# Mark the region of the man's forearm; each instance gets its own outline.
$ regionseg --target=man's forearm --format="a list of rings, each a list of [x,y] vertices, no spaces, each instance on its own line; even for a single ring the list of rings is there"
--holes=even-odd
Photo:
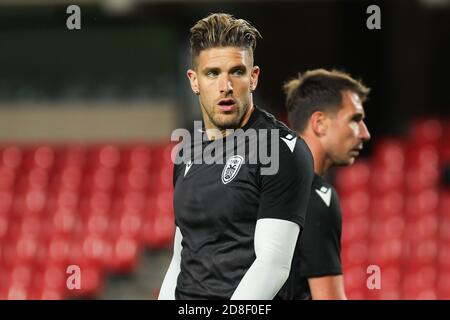
[[[248,270],[231,298],[233,300],[245,300],[249,299],[262,300],[268,300],[273,299],[288,278],[290,269],[289,266],[273,265],[257,258]]]
[[[288,278],[293,255],[300,228],[297,224],[289,221],[278,219],[261,219],[257,221],[255,232],[255,249],[256,259],[247,271],[230,299],[273,299]]]
[[[180,231],[178,227],[176,229],[174,241],[174,251],[172,259],[163,281],[160,291],[159,295],[158,300],[175,300],[175,292],[177,283],[177,279],[180,271],[181,255],[181,246],[182,236]]]

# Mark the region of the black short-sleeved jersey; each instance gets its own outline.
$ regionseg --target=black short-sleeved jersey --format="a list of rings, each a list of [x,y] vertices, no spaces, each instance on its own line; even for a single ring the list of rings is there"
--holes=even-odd
[[[341,249],[341,241],[342,219],[341,210],[337,194],[333,187],[319,176],[315,174],[314,178],[310,200],[308,206],[304,229],[298,240],[292,263],[290,274],[288,279],[285,284],[276,297],[276,299],[286,299],[290,300],[311,299],[311,295],[308,282],[308,278],[342,274],[342,268],[340,255]]]
[[[222,163],[205,164],[199,163],[198,154],[192,154],[190,161],[174,166],[174,199],[175,221],[182,234],[182,246],[180,272],[177,280],[176,299],[229,299],[255,259],[254,244],[254,233],[257,219],[270,218],[289,220],[303,226],[307,205],[310,195],[313,176],[313,161],[312,156],[305,142],[292,131],[268,113],[255,107],[247,123],[242,129],[241,133],[258,132],[257,141],[238,138],[238,130],[222,139],[211,141],[200,141],[203,151],[217,144],[223,144],[223,150],[212,154],[224,159]],[[271,167],[265,159],[258,157],[257,161],[251,160],[255,145],[264,146],[279,164],[276,174],[262,174],[265,168]],[[227,145],[231,138],[237,143]],[[196,141],[190,149],[194,152]]]

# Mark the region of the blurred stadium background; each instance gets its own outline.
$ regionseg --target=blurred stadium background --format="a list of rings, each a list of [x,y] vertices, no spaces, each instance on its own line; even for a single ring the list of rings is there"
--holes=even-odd
[[[355,166],[337,170],[330,175],[338,189],[343,209],[343,259],[347,294],[350,299],[450,299],[450,100],[448,94],[450,67],[450,1],[438,0],[368,2],[364,1],[237,1],[76,0],[0,0],[0,299],[152,299],[156,297],[170,259],[173,229],[171,148],[170,135],[174,128],[192,126],[192,120],[200,118],[200,110],[184,75],[189,63],[188,31],[195,21],[211,12],[228,12],[249,20],[260,30],[264,38],[258,45],[255,56],[263,74],[254,97],[257,105],[285,119],[281,84],[300,71],[320,67],[342,69],[363,80],[373,91],[366,105],[367,123],[373,137]],[[75,3],[81,7],[81,30],[69,31],[66,27],[66,7]],[[381,7],[381,30],[368,30],[366,8],[375,3]],[[72,264],[81,266],[81,290],[68,290],[66,268]],[[381,290],[369,290],[366,285],[368,265],[381,266]]]

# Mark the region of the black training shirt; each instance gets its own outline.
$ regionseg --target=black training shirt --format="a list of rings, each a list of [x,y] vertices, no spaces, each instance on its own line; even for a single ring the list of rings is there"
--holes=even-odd
[[[229,299],[255,259],[254,244],[254,233],[257,219],[268,218],[288,220],[303,226],[313,178],[313,158],[305,142],[291,130],[268,113],[255,107],[247,123],[240,133],[233,133],[222,139],[211,141],[194,141],[190,148],[192,152],[196,144],[200,143],[203,150],[219,145],[224,145],[222,152],[210,152],[218,158],[223,158],[223,164],[199,164],[203,154],[183,158],[184,163],[174,166],[174,199],[175,221],[182,234],[181,269],[177,280],[176,299]],[[272,150],[279,162],[277,174],[263,175],[262,170],[270,166],[259,158],[251,163],[255,145],[261,146],[265,144],[266,150]],[[258,132],[257,141],[249,139],[238,139],[241,133]],[[226,143],[232,140],[240,143],[227,148]]]
[[[332,186],[319,176],[315,174],[303,232],[298,240],[291,267],[290,276],[276,298],[279,299],[311,299],[311,294],[307,279],[311,277],[316,277],[336,275],[342,274],[342,268],[340,255],[341,249],[341,241],[342,219],[341,210],[338,197],[336,192]]]

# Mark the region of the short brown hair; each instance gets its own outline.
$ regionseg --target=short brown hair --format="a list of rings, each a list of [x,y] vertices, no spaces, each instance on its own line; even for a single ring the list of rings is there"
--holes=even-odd
[[[301,132],[306,128],[309,119],[314,112],[319,111],[337,111],[341,107],[342,101],[342,92],[348,90],[356,93],[363,103],[367,99],[370,89],[363,84],[360,80],[353,79],[349,74],[336,70],[315,69],[307,71],[303,74],[299,73],[298,77],[290,80],[284,84],[283,88],[286,94],[286,105],[289,122],[296,131]]]
[[[247,21],[242,19],[235,19],[232,15],[224,13],[214,13],[198,21],[190,30],[190,45],[193,65],[195,65],[195,58],[199,55],[202,50],[218,47],[235,47],[249,49],[253,53],[256,47],[257,38],[262,38],[258,30]]]

